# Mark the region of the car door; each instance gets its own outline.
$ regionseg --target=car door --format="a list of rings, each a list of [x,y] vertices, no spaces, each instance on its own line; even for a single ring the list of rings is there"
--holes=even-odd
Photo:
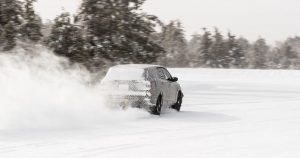
[[[172,104],[176,102],[177,100],[177,83],[170,80],[173,78],[169,71],[165,68],[162,68],[165,75],[166,76],[169,83],[168,88],[168,99],[170,102],[170,104]]]
[[[163,68],[159,68],[161,67],[157,68],[158,77],[159,79],[159,83],[158,83],[163,94],[164,105],[168,105],[170,101],[169,88],[170,90],[170,82],[169,82],[167,77],[164,72]]]

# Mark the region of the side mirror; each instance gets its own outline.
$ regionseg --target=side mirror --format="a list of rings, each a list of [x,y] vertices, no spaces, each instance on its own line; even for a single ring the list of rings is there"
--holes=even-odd
[[[174,77],[170,79],[170,81],[175,82],[179,81],[178,80],[178,78],[176,77]]]

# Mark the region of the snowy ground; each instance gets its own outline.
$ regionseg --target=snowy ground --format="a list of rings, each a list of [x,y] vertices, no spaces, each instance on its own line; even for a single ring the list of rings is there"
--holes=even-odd
[[[300,72],[294,71],[268,71],[234,70],[183,69],[172,69],[172,73],[180,79],[185,95],[182,112],[167,111],[161,117],[151,116],[144,112],[133,110],[126,112],[113,112],[105,113],[105,117],[96,124],[86,126],[74,126],[74,128],[32,129],[28,128],[0,130],[0,158],[98,158],[139,157],[160,158],[164,157],[181,158],[261,158],[300,158]],[[20,120],[25,119],[20,116]]]

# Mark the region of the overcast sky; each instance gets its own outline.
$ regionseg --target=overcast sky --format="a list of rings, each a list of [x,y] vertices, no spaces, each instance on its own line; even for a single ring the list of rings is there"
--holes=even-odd
[[[201,28],[206,27],[210,28],[215,27],[219,27],[224,34],[229,30],[237,35],[241,35],[252,40],[262,37],[266,38],[269,42],[273,42],[277,40],[282,40],[290,36],[300,35],[300,0],[147,0],[144,9],[149,13],[156,15],[165,22],[174,19],[178,19],[182,21],[188,36],[189,36],[197,32],[201,32]],[[81,0],[38,0],[37,9],[44,19],[52,19],[62,11],[63,9],[67,11],[74,12],[77,10]]]

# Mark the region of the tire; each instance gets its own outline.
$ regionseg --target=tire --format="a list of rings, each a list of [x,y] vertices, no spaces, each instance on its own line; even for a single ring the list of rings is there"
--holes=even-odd
[[[172,107],[172,109],[174,109],[179,112],[181,109],[182,102],[183,96],[183,95],[180,91],[178,94],[177,101]]]
[[[157,100],[156,105],[153,109],[151,113],[154,115],[160,115],[161,113],[161,111],[163,103],[162,96],[160,95]]]

